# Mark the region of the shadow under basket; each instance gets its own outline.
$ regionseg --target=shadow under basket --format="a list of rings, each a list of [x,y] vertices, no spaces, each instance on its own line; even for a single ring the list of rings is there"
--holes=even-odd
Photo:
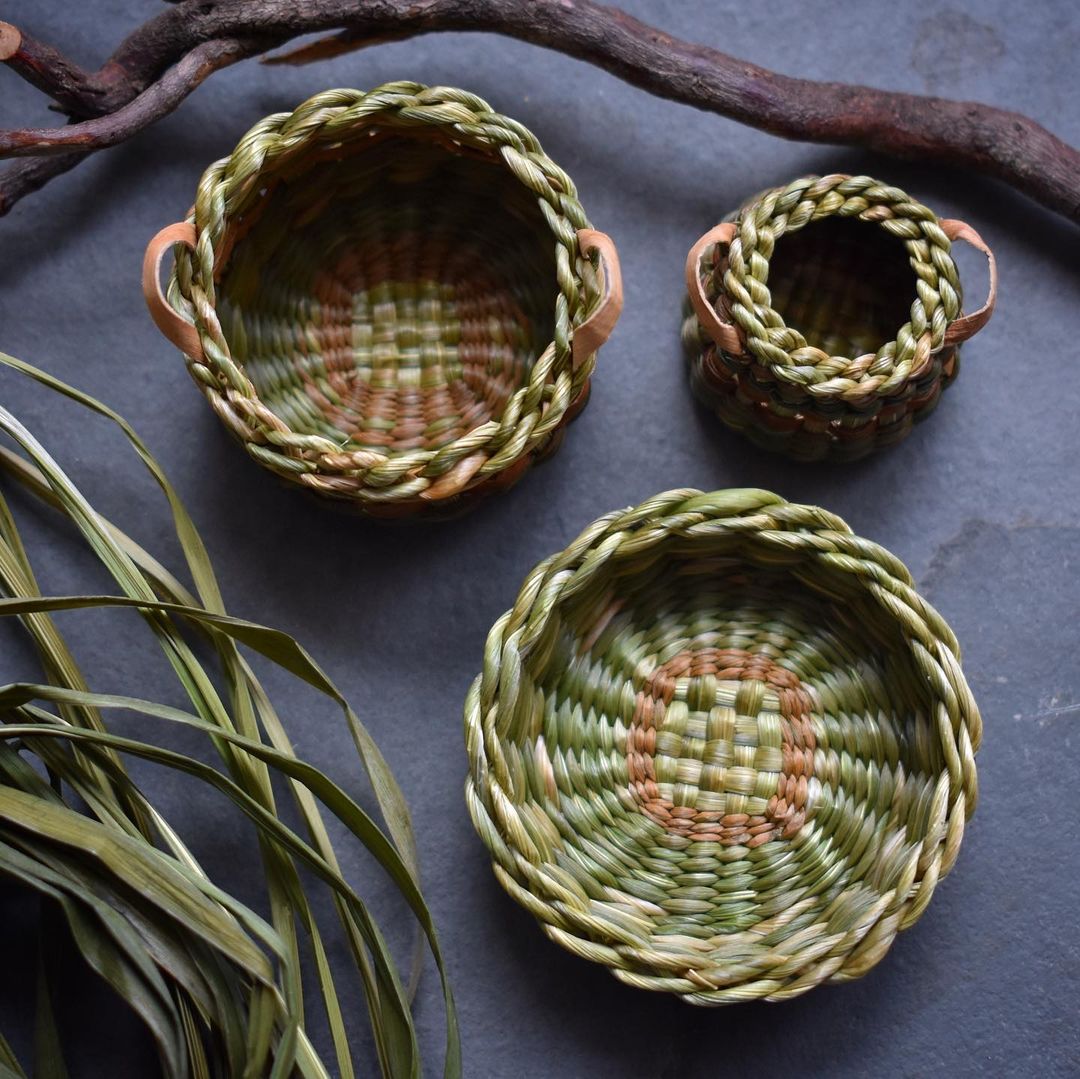
[[[942,220],[901,191],[864,176],[807,177],[757,196],[729,220],[706,233],[689,252],[686,269],[688,292],[683,333],[694,391],[725,423],[763,447],[803,460],[851,460],[903,439],[917,421],[927,417],[958,372],[960,344],[988,322],[996,299],[996,267],[992,253],[974,230],[960,221]],[[988,256],[991,287],[986,305],[970,315],[961,314],[962,291],[950,244],[963,238]]]
[[[259,463],[313,492],[348,501],[374,516],[449,515],[472,505],[481,495],[510,486],[533,463],[557,449],[566,424],[586,403],[596,350],[612,330],[622,304],[616,251],[609,238],[591,229],[568,176],[546,157],[531,133],[466,92],[398,82],[367,93],[343,89],[319,94],[292,113],[268,117],[249,132],[231,155],[206,170],[189,220],[160,231],[146,252],[144,287],[155,323],[185,353],[190,371],[220,417]],[[165,299],[158,282],[160,260],[171,245],[179,244]]]
[[[675,490],[602,518],[530,573],[512,609],[495,622],[484,649],[485,664],[465,703],[468,808],[503,888],[538,919],[549,937],[576,955],[604,964],[623,982],[706,1005],[792,998],[820,984],[859,978],[885,956],[897,933],[917,921],[956,858],[978,795],[975,756],[982,736],[980,714],[962,673],[956,639],[895,557],[819,507],[791,504],[768,492]]]

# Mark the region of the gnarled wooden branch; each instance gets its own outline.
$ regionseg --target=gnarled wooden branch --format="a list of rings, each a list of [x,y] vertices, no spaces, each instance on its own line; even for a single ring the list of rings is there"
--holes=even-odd
[[[0,157],[66,155],[74,148],[93,150],[105,148],[124,141],[163,115],[174,110],[208,75],[241,59],[265,51],[261,40],[213,39],[195,47],[162,75],[152,87],[114,111],[62,127],[0,131]]]
[[[438,31],[476,30],[497,33],[556,50],[594,64],[651,93],[720,114],[786,138],[865,147],[893,156],[947,163],[994,176],[1073,221],[1080,222],[1080,152],[1026,116],[981,104],[786,77],[705,47],[671,37],[614,8],[583,0],[313,0],[288,5],[277,0],[181,0],[130,34],[98,72],[89,72],[13,27],[0,23],[0,60],[50,96],[72,121],[67,127],[0,132],[0,155],[41,158],[16,164],[0,175],[0,215],[22,197],[93,151],[122,141],[174,109],[212,71],[315,31],[334,36],[274,61],[305,62],[376,43]]]

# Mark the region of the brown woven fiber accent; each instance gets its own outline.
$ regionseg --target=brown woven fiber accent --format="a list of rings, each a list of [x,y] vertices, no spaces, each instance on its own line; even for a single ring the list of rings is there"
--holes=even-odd
[[[179,245],[163,311],[151,267],[147,296],[156,322],[186,352],[189,370],[215,411],[256,460],[290,482],[379,516],[449,515],[516,481],[530,465],[558,448],[566,425],[587,401],[597,342],[606,337],[617,313],[615,253],[594,251],[588,224],[571,181],[527,130],[466,91],[398,82],[369,91],[326,90],[289,113],[267,117],[248,132],[231,155],[212,165],[202,177],[191,217],[190,247]]]
[[[806,820],[816,741],[810,721],[811,700],[796,676],[764,656],[739,649],[706,649],[678,654],[654,670],[638,695],[634,718],[627,735],[627,763],[631,789],[646,814],[672,833],[694,839],[753,848],[777,838],[794,836]],[[726,804],[775,774],[775,791],[762,814],[727,811]],[[758,722],[758,713],[768,708],[773,728]],[[682,787],[677,806],[671,792],[677,783]]]
[[[968,226],[940,219],[901,190],[864,176],[806,177],[758,195],[733,215],[730,241],[693,249],[687,275],[692,289],[684,310],[683,338],[695,394],[728,425],[761,446],[800,459],[851,460],[901,440],[930,413],[959,370],[958,343],[974,333],[989,318],[994,296],[976,317],[961,314],[962,294],[950,236],[974,241],[991,259],[991,293],[995,292],[996,272],[989,251]],[[696,311],[692,301],[699,285],[704,292]]]
[[[504,890],[536,917],[549,937],[576,955],[606,965],[623,982],[706,1005],[796,996],[821,983],[859,978],[883,958],[899,932],[919,919],[956,859],[978,792],[975,756],[982,734],[980,714],[960,668],[958,643],[942,617],[915,591],[909,572],[888,550],[857,536],[835,515],[758,490],[671,491],[600,518],[528,575],[514,604],[490,629],[481,670],[464,703],[468,809]]]

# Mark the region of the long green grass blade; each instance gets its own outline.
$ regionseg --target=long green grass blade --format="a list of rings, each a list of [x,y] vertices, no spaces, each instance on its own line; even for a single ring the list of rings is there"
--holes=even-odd
[[[27,1079],[26,1074],[22,1069],[10,1046],[0,1032],[0,1079]]]
[[[387,1045],[397,1075],[404,1065],[410,1073],[418,1050],[409,1017],[408,1003],[382,935],[359,896],[319,854],[223,774],[192,757],[113,735],[62,726],[14,724],[0,728],[0,738],[60,737],[80,743],[105,746],[192,774],[227,795],[240,810],[300,859],[343,898],[352,913],[356,925],[374,959],[382,1022],[389,1033]],[[412,877],[394,847],[366,813],[335,784],[312,766],[284,755],[269,747],[232,734],[221,736],[260,759],[272,762],[277,770],[303,783],[360,838],[383,864],[426,931],[438,968],[443,971],[442,959],[430,914]],[[19,708],[33,699],[70,703],[86,703],[102,709],[125,709],[203,730],[208,726],[198,717],[162,705],[112,695],[86,694],[44,686],[12,686],[0,688],[0,707]],[[4,801],[0,790],[0,820],[4,815]]]
[[[381,932],[358,893],[344,880],[321,814],[336,815],[382,865],[405,899],[436,962],[447,1012],[445,1075],[461,1075],[457,1020],[433,923],[420,891],[415,838],[404,797],[376,744],[329,677],[292,636],[228,615],[204,544],[186,510],[152,455],[124,419],[92,398],[27,364],[0,353],[1,362],[117,424],[166,497],[195,591],[191,592],[145,550],[99,515],[30,431],[0,406],[0,430],[15,440],[29,460],[0,447],[0,469],[71,520],[119,586],[119,596],[42,597],[9,507],[0,496],[0,593],[0,614],[19,617],[37,648],[49,685],[11,685],[0,692],[0,785],[0,820],[7,847],[33,864],[53,875],[49,882],[77,911],[66,918],[87,961],[110,973],[128,1002],[133,991],[117,973],[156,980],[147,995],[168,1012],[169,1043],[192,1075],[300,1076],[321,1079],[329,1074],[303,1029],[304,988],[298,930],[310,948],[340,1076],[353,1077],[349,1037],[322,934],[298,872],[302,864],[328,887],[363,985],[381,1070],[391,1076],[420,1075],[420,1058],[409,1000]],[[164,817],[129,778],[121,760],[129,754],[189,774],[223,794],[256,828],[270,908],[270,924],[213,885]],[[191,704],[191,713],[132,698],[94,694],[50,616],[54,611],[132,606],[157,638]],[[386,825],[381,826],[326,777],[298,759],[277,713],[239,647],[250,648],[324,694],[340,706]],[[102,714],[117,708],[199,729],[217,749],[228,774],[158,745],[110,735]],[[307,840],[284,825],[277,814],[271,781],[283,775],[296,802]],[[194,627],[213,648],[226,691],[223,697],[180,627]],[[122,927],[114,931],[85,899],[86,890],[99,903],[112,903]],[[10,762],[36,756],[55,779],[55,791],[33,771]],[[66,786],[85,804],[91,817],[66,805],[57,793]],[[19,1077],[18,1065],[0,1038],[0,1067]],[[55,705],[57,716],[34,706],[35,699]],[[168,1063],[159,1044],[166,1075],[179,1057]]]
[[[119,427],[164,493],[171,508],[178,536],[202,604],[211,612],[223,613],[224,606],[207,551],[186,509],[150,452],[131,426],[117,413],[92,397],[31,365],[0,352],[0,364],[8,366],[110,420]],[[373,741],[350,713],[350,723],[354,725],[354,741],[371,778],[375,794],[395,840],[415,867],[416,861],[415,844],[408,807],[397,783]],[[8,428],[8,433],[29,451],[40,469],[45,461],[50,467],[42,469],[61,505],[70,512],[82,503],[92,513],[88,504],[29,432],[7,411],[0,408],[0,429]],[[102,549],[108,554],[101,559],[108,565],[123,549],[108,535],[88,534],[75,513],[73,519],[96,550]],[[320,676],[338,700],[342,698],[322,672]],[[58,478],[63,480],[59,487],[53,481]],[[121,576],[117,576],[118,583],[125,584]]]
[[[69,1079],[60,1042],[46,968],[44,952],[44,941],[39,941],[39,955],[36,998],[35,1031],[34,1041],[36,1064],[36,1076],[40,1079]]]

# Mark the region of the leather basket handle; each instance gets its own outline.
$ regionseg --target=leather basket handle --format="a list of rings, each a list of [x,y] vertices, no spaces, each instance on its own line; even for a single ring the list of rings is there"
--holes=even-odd
[[[195,360],[204,361],[204,356],[199,336],[195,326],[183,318],[168,304],[160,285],[160,266],[165,254],[174,244],[182,243],[194,250],[196,245],[196,234],[194,225],[189,222],[179,222],[162,228],[148,244],[143,260],[142,283],[144,297],[152,319],[163,335],[186,355]]]
[[[603,298],[592,313],[574,329],[572,341],[572,357],[573,369],[577,370],[609,337],[621,313],[623,306],[623,290],[620,265],[615,245],[609,236],[602,232],[591,229],[580,229],[577,234],[581,254],[586,257],[594,250],[599,252],[603,264],[605,288]]]
[[[713,245],[729,246],[736,233],[736,225],[731,222],[724,222],[707,231],[690,249],[686,263],[686,281],[690,302],[699,321],[712,340],[724,351],[734,355],[741,355],[745,350],[736,326],[722,320],[706,296],[700,273],[700,264],[706,250]]]
[[[996,260],[993,252],[974,229],[963,221],[952,219],[941,219],[939,223],[944,233],[951,241],[964,240],[987,256],[989,275],[989,288],[987,300],[977,311],[954,320],[946,330],[943,341],[943,347],[953,346],[968,339],[981,329],[989,320],[993,312],[996,302],[998,283]]]

